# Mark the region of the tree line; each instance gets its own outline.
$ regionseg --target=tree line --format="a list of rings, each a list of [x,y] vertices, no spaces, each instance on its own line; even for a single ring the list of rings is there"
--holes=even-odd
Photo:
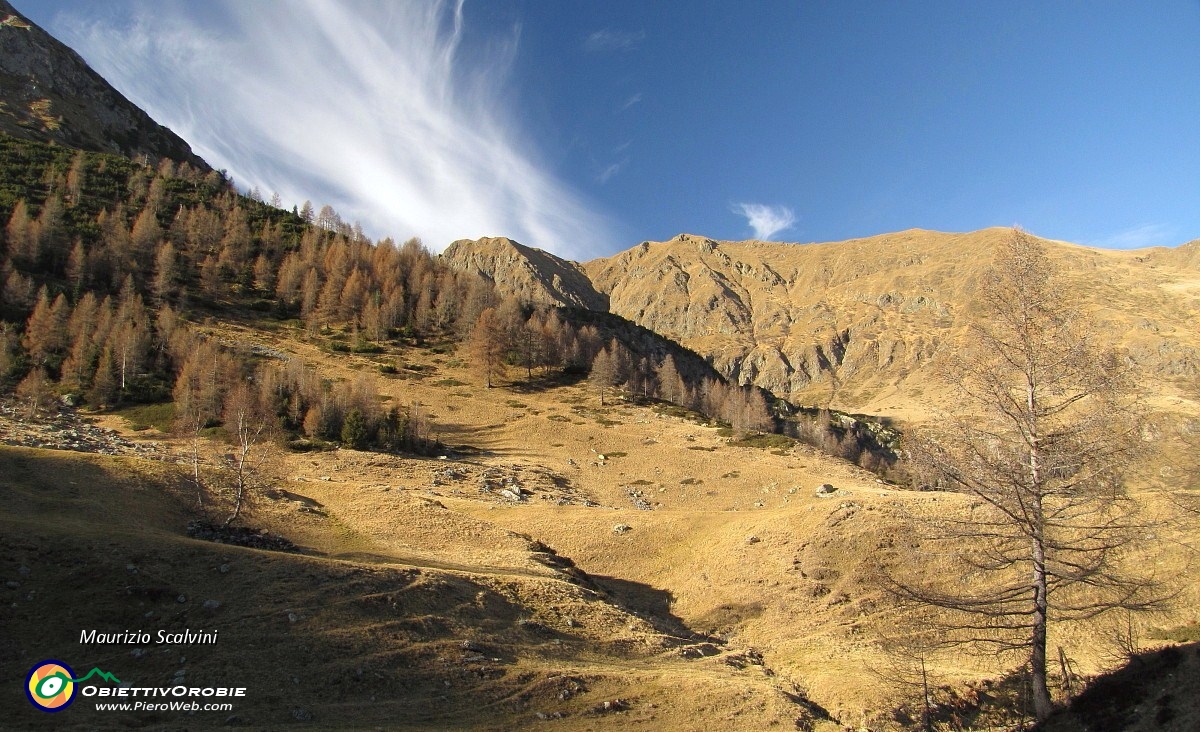
[[[185,365],[170,347],[174,333],[208,317],[230,317],[248,308],[281,320],[293,320],[313,335],[350,334],[349,350],[381,350],[378,344],[397,338],[418,344],[430,339],[460,340],[489,387],[501,372],[587,374],[602,403],[615,393],[670,402],[727,423],[740,431],[774,431],[790,408],[758,387],[731,385],[692,354],[689,361],[637,334],[597,326],[576,312],[528,305],[498,296],[490,280],[450,268],[417,240],[373,242],[327,205],[316,211],[310,202],[290,211],[263,202],[261,195],[240,196],[221,172],[206,173],[166,160],[152,168],[116,156],[70,151],[0,136],[0,215],[7,214],[0,244],[0,382],[41,404],[52,391],[97,407],[174,398]],[[280,429],[306,439],[390,448],[423,446],[422,420],[410,406],[389,417],[368,403],[352,407],[342,385],[329,386],[327,397],[306,380],[294,378],[289,409],[276,410]],[[221,410],[210,404],[208,422],[220,422]],[[237,378],[256,379],[253,367],[243,367]],[[834,430],[828,428],[814,440],[825,446]]]
[[[11,388],[35,411],[57,396],[98,407],[173,399],[180,427],[201,430],[223,423],[232,395],[250,391],[255,415],[269,417],[273,428],[306,438],[383,449],[429,450],[428,426],[415,407],[380,407],[371,377],[334,384],[296,363],[272,363],[218,342],[195,325],[198,320],[251,308],[300,319],[310,331],[328,333],[336,326],[373,341],[401,335],[418,339],[451,331],[463,313],[477,311],[493,298],[490,283],[449,270],[415,239],[397,247],[390,239],[372,244],[357,226],[345,224],[329,206],[316,213],[310,204],[289,212],[236,193],[225,177],[165,161],[152,169],[115,156],[59,150],[0,136],[0,206],[11,200],[0,244],[0,386]]]
[[[742,432],[773,431],[776,426],[765,391],[753,386],[732,386],[709,367],[706,374],[696,367],[681,370],[670,350],[643,342],[637,351],[614,335],[606,338],[594,324],[577,325],[559,308],[525,306],[514,300],[507,300],[497,307],[489,306],[480,312],[465,340],[465,351],[488,389],[494,386],[511,368],[521,371],[527,380],[533,378],[535,370],[543,374],[561,371],[585,375],[603,407],[618,391],[628,397],[666,401],[725,422]]]

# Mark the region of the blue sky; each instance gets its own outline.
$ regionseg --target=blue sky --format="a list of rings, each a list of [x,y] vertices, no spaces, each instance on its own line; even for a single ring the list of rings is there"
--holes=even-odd
[[[1200,36],[1200,3],[1018,2],[594,2],[529,0],[428,3],[322,1],[15,0],[16,7],[72,47],[117,87],[245,187],[280,193],[286,203],[328,203],[374,236],[421,237],[436,251],[455,238],[504,235],[581,260],[688,231],[721,239],[765,238],[799,242],[837,240],[917,227],[957,232],[1013,223],[1042,236],[1101,246],[1175,245],[1200,236],[1200,66],[1194,44]]]

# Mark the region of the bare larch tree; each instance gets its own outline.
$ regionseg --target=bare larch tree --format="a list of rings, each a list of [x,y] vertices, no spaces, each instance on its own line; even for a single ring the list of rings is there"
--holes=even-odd
[[[1047,635],[1050,624],[1086,620],[1115,609],[1146,610],[1166,599],[1154,576],[1136,574],[1127,556],[1145,530],[1121,479],[1143,450],[1137,404],[1129,375],[1113,351],[1100,346],[1081,314],[1065,298],[1062,278],[1041,241],[1014,229],[981,286],[982,316],[973,327],[968,347],[957,353],[946,375],[957,392],[959,409],[917,437],[910,451],[926,484],[974,496],[969,515],[942,517],[930,526],[921,550],[949,557],[962,571],[941,577],[892,577],[893,586],[903,599],[934,610],[943,623],[936,632],[945,642],[1026,654],[1030,671],[1034,712],[1040,721],[1053,710],[1047,680]]]

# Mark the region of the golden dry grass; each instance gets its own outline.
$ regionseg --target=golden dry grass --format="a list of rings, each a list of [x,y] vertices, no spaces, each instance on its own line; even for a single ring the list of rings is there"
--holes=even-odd
[[[930,577],[948,574],[946,557],[915,554],[908,515],[951,515],[966,509],[964,496],[903,492],[848,464],[799,445],[783,452],[731,445],[715,428],[628,403],[605,406],[583,386],[486,388],[454,355],[413,348],[381,357],[328,353],[298,334],[227,323],[210,327],[223,340],[257,342],[285,351],[336,379],[378,373],[378,357],[418,366],[425,378],[378,378],[379,392],[399,405],[419,404],[448,450],[445,460],[349,451],[277,454],[271,468],[274,492],[257,500],[246,522],[288,535],[306,550],[294,557],[184,539],[189,500],[175,466],[13,449],[0,450],[0,566],[6,580],[25,565],[33,571],[2,598],[4,678],[17,679],[41,657],[79,658],[78,629],[219,623],[223,636],[217,647],[131,659],[124,648],[94,658],[144,679],[165,679],[182,666],[199,678],[245,681],[256,693],[234,712],[252,728],[514,729],[788,729],[800,719],[827,730],[843,725],[888,729],[891,710],[914,694],[886,678],[894,662],[881,643],[905,621],[880,583],[880,566],[916,560]],[[769,244],[719,245],[743,260],[795,279],[790,298],[824,277],[832,309],[858,317],[882,350],[887,332],[911,350],[939,308],[886,310],[856,297],[920,286],[960,299],[969,291],[976,252],[1000,234],[980,231],[969,248],[950,236],[908,231],[887,240],[895,268],[867,266],[866,243],[849,242],[844,253],[813,247],[813,262],[790,260]],[[1123,346],[1153,352],[1168,340],[1191,347],[1190,319],[1200,296],[1188,251],[1111,252],[1058,245],[1080,287],[1104,281],[1094,312],[1124,329]],[[919,369],[875,369],[847,375],[838,404],[915,421],[926,420],[946,394]],[[1194,523],[1158,529],[1140,557],[1181,588],[1177,604],[1138,626],[1141,638],[1199,621]],[[1149,378],[1156,441],[1168,445],[1200,412],[1184,380],[1158,372]],[[1164,493],[1190,487],[1189,449],[1180,442],[1140,470],[1133,490],[1147,507],[1165,507]],[[1086,675],[1116,665],[1113,625],[1057,627],[1052,638]],[[935,684],[957,685],[1006,673],[1021,660],[942,654],[928,659]],[[760,338],[804,339],[840,325],[812,308],[788,333],[763,319]],[[19,728],[102,724],[77,708],[52,720],[20,706]],[[128,592],[152,580],[189,597],[185,603]],[[720,351],[737,340],[726,334],[693,341]],[[580,585],[546,546],[587,574]],[[624,711],[592,711],[618,698],[629,703]],[[207,616],[198,604],[211,596],[223,609]],[[794,308],[800,300],[768,304],[756,297],[756,308]],[[518,503],[500,493],[517,485],[527,493]],[[839,489],[831,498],[814,495],[825,482]],[[5,682],[0,696],[20,698],[14,682]],[[1128,313],[1141,313],[1154,327],[1139,327]],[[165,718],[138,718],[138,724],[176,724]],[[674,250],[696,241],[648,246]],[[464,652],[463,640],[485,650]],[[940,269],[926,265],[940,251]],[[819,721],[822,708],[838,722]]]
[[[152,532],[164,562],[208,593],[207,574],[191,575],[190,562],[215,563],[212,552],[245,555],[245,565],[280,578],[244,586],[246,607],[274,607],[297,591],[282,578],[307,577],[306,606],[342,644],[327,664],[296,651],[287,662],[321,675],[330,663],[346,672],[351,659],[389,657],[375,705],[387,697],[389,719],[432,728],[509,728],[543,723],[535,714],[567,713],[553,724],[563,729],[624,728],[638,719],[653,729],[760,729],[813,715],[784,694],[809,698],[843,724],[884,726],[892,708],[913,694],[884,678],[892,661],[880,644],[902,621],[879,581],[879,564],[911,560],[907,515],[962,511],[963,496],[902,492],[843,462],[799,446],[783,454],[731,445],[711,427],[625,403],[604,409],[584,387],[487,390],[451,356],[410,349],[401,355],[406,362],[423,364],[432,375],[424,380],[380,379],[380,392],[403,404],[420,402],[444,442],[456,447],[444,461],[343,450],[279,455],[274,465],[276,495],[258,502],[248,521],[286,534],[311,554],[300,559],[179,540],[183,512],[175,498],[140,516],[131,533]],[[418,709],[395,669],[410,666],[442,682],[446,665],[457,668],[452,645],[466,636],[489,639],[507,659],[498,678],[476,680],[434,712]],[[223,338],[266,339],[335,377],[348,378],[374,369],[370,357],[331,355],[301,341],[221,325]],[[1092,673],[1115,663],[1110,626],[1060,628],[1050,642],[1064,647],[1081,672]],[[327,725],[330,713],[368,726],[377,711],[285,687],[249,714],[278,722],[281,708],[303,697]],[[930,676],[941,685],[1001,675],[1020,661],[950,655],[930,658]],[[130,510],[127,497],[111,508],[107,500],[87,505],[87,522],[55,521],[55,532],[75,541],[111,535]],[[393,614],[370,604],[390,583],[406,586],[419,576],[430,597]],[[1141,628],[1176,627],[1197,619],[1195,587],[1185,581],[1179,606]],[[586,572],[607,600],[571,583],[532,541],[551,547]],[[1194,578],[1189,549],[1174,546],[1156,558],[1166,575]],[[391,648],[387,629],[396,623],[441,629],[427,637],[409,633],[403,653]],[[556,698],[565,677],[586,678],[588,691],[570,704]],[[635,700],[630,710],[610,716],[585,713],[608,697]],[[679,651],[708,636],[718,655],[688,660]],[[22,506],[9,520],[42,525],[52,514]],[[527,501],[513,503],[498,492],[510,479],[528,491]],[[761,653],[765,665],[730,666],[750,647]],[[921,559],[931,576],[946,571],[938,556]],[[428,684],[415,695],[429,705],[440,690]],[[840,489],[832,498],[814,495],[822,482]],[[636,491],[654,510],[637,510],[629,492]],[[364,590],[344,577],[376,577]],[[480,706],[469,702],[478,696],[502,701]],[[237,653],[221,662],[240,669]],[[525,627],[545,628],[545,635],[529,635]],[[468,386],[437,386],[445,378]],[[1171,532],[1164,542],[1188,537]],[[1139,497],[1157,503],[1158,492]]]

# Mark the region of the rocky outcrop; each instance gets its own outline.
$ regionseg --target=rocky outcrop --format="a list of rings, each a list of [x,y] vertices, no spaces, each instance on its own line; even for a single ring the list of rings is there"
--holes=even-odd
[[[608,311],[607,298],[596,291],[578,264],[557,257],[552,254],[524,246],[505,237],[454,241],[441,255],[449,264],[457,269],[475,273],[495,283],[498,292],[504,297],[515,297],[528,303],[566,306],[601,311]]]
[[[163,158],[186,162],[204,171],[211,169],[178,135],[157,123],[110,85],[77,54],[21,15],[6,0],[0,0],[0,132],[24,139],[46,142],[89,151],[116,154],[132,158],[145,157],[151,165]]]
[[[798,403],[830,405],[853,411],[888,414],[900,404],[933,406],[945,399],[946,387],[935,378],[946,355],[960,346],[971,321],[977,292],[997,246],[1011,234],[1009,229],[998,228],[960,234],[914,230],[842,242],[795,245],[752,241],[726,242],[685,234],[665,242],[644,242],[617,255],[578,265],[502,239],[456,242],[445,254],[453,265],[490,276],[501,290],[532,302],[580,304],[589,309],[606,310],[677,342],[703,356],[717,371],[734,382],[755,384]],[[1200,305],[1200,256],[1197,244],[1135,251],[1099,250],[1048,240],[1047,246],[1063,272],[1064,296],[1096,320],[1103,337],[1118,347],[1129,361],[1164,383],[1194,379],[1200,367],[1200,336],[1191,324]]]

